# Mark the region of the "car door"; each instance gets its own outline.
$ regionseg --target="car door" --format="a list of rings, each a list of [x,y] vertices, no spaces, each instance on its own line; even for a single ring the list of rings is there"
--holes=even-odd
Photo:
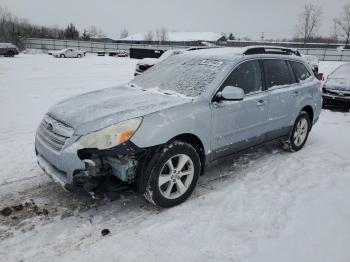
[[[211,141],[212,157],[215,159],[264,141],[265,137],[267,118],[267,109],[268,105],[267,94],[264,89],[263,78],[261,66],[259,60],[250,60],[241,63],[230,73],[221,86],[218,91],[219,93],[226,86],[234,86],[243,88],[245,95],[242,101],[227,101],[217,98],[217,93],[214,97],[214,101],[211,103],[212,123]]]
[[[288,134],[293,123],[294,117],[293,117],[296,106],[296,96],[298,93],[298,88],[299,86],[296,80],[293,72],[289,64],[286,60],[278,59],[263,59],[263,65],[265,74],[266,84],[269,96],[268,99],[269,103],[268,116],[268,123],[267,127],[268,135],[268,139],[273,139]]]
[[[73,57],[73,50],[71,49],[67,49],[66,52],[66,57],[70,57],[69,58]]]

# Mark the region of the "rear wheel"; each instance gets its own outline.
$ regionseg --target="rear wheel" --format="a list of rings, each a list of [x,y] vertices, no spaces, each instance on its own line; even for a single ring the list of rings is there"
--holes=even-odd
[[[78,53],[77,58],[81,58],[82,56],[83,55],[79,54]]]
[[[289,149],[292,151],[298,151],[303,148],[306,142],[311,128],[311,124],[310,117],[308,113],[304,111],[301,111],[301,112],[298,116],[294,124],[292,131],[288,140]]]
[[[61,53],[60,58],[66,58],[66,57],[63,53],[62,55]]]
[[[152,203],[153,203],[162,207],[171,207],[179,204],[185,201],[192,193],[197,183],[200,174],[201,166],[199,157],[195,149],[189,144],[179,141],[175,141],[165,146],[159,153],[157,153],[152,157],[158,160],[149,162],[155,164],[149,169],[151,174],[144,174],[149,175],[149,179],[145,194],[145,198]]]
[[[14,55],[15,55],[13,51],[8,51],[6,55],[6,56],[10,57],[14,57]]]

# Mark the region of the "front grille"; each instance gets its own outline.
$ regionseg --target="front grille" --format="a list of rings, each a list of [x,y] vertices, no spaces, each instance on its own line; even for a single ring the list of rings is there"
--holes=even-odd
[[[56,151],[61,151],[67,140],[67,139],[71,137],[73,133],[73,128],[70,127],[61,122],[58,121],[49,116],[45,116],[43,120],[41,122],[39,127],[37,131],[37,135],[40,140],[49,147]]]

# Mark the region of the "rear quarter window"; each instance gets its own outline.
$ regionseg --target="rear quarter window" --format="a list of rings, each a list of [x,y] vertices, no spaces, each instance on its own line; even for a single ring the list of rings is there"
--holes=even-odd
[[[266,82],[267,88],[278,86],[288,85],[294,82],[290,70],[289,70],[287,62],[285,60],[273,59],[270,60],[268,59],[264,60],[263,59],[263,63],[266,77]]]
[[[298,81],[299,82],[306,80],[311,77],[311,73],[309,71],[303,63],[293,61],[289,61],[290,64],[293,70]]]

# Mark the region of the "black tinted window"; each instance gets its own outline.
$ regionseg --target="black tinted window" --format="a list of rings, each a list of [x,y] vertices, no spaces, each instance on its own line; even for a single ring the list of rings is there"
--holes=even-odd
[[[258,61],[254,60],[255,61],[251,61],[245,62],[236,67],[233,71],[225,81],[223,85],[224,86],[233,86],[238,87],[243,89],[245,94],[251,93],[253,92],[260,91],[262,88],[262,84],[261,69]]]
[[[273,60],[265,60],[263,61],[266,77],[267,85],[268,89],[269,87],[285,85],[290,84],[292,83],[292,79],[289,71],[288,64],[283,60],[279,60],[275,59]]]
[[[299,82],[305,80],[311,76],[311,75],[307,69],[304,64],[297,62],[290,61],[290,63],[297,78]]]

